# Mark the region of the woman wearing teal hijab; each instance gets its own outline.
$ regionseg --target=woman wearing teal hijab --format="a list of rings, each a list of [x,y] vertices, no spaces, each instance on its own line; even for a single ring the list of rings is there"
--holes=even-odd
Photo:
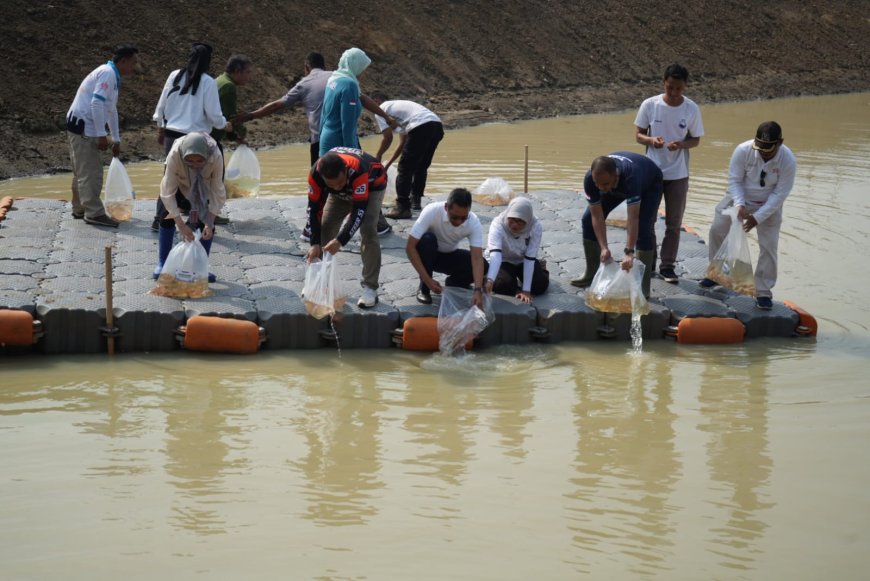
[[[363,108],[361,98],[358,78],[371,63],[371,59],[360,48],[352,48],[345,51],[339,61],[338,68],[332,74],[327,83],[321,115],[321,127],[319,156],[322,156],[332,148],[341,146],[359,148],[357,124]]]

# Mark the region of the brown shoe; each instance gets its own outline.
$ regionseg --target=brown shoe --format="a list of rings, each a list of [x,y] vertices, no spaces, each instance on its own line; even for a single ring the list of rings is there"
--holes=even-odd
[[[411,209],[402,207],[397,205],[384,215],[391,219],[411,219],[412,217]]]

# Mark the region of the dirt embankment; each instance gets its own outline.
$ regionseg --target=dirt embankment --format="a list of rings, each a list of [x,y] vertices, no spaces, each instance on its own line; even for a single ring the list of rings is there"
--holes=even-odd
[[[333,2],[262,0],[243,2],[216,0],[204,4],[73,0],[34,3],[24,0],[4,0],[0,5],[0,31],[8,68],[0,94],[0,178],[69,170],[68,151],[63,130],[64,115],[83,76],[109,57],[112,45],[130,41],[141,49],[141,71],[123,81],[119,106],[125,159],[160,159],[151,115],[167,73],[183,64],[191,41],[203,40],[216,47],[212,73],[218,74],[230,53],[243,52],[253,59],[257,68],[253,82],[241,90],[241,106],[251,109],[282,96],[298,77],[306,52],[320,50],[332,68],[343,50],[354,45],[364,49],[374,62],[362,79],[363,91],[383,90],[393,97],[417,100],[442,115],[448,129],[480,123],[627,109],[660,90],[660,76],[666,65],[678,61],[691,70],[691,96],[700,103],[870,90],[870,27],[866,0],[786,0],[764,3],[753,0],[705,0],[667,5],[668,12],[654,13],[651,3],[641,0],[582,0],[467,2],[462,0],[394,1],[374,6],[341,0]],[[253,122],[249,140],[254,148],[307,139],[305,116],[297,111]],[[362,132],[373,129],[364,121]]]

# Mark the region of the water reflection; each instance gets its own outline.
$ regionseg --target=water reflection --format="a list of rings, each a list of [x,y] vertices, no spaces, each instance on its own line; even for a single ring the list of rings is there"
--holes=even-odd
[[[748,570],[754,569],[754,561],[763,555],[757,544],[769,526],[764,519],[764,511],[775,505],[766,492],[773,465],[768,449],[768,357],[756,357],[751,350],[742,347],[711,354],[699,375],[699,404],[703,419],[697,429],[707,434],[707,461],[711,479],[721,485],[709,490],[720,494],[708,500],[715,513],[710,515],[712,523],[708,531],[707,550],[721,558],[721,564],[729,569]]]
[[[377,374],[350,373],[346,370],[338,370],[333,381],[308,381],[299,387],[303,396],[302,414],[293,420],[292,424],[303,440],[306,450],[303,459],[289,462],[304,474],[305,480],[302,492],[308,504],[302,516],[319,524],[336,526],[364,524],[378,512],[373,500],[374,492],[384,486],[379,473],[381,469],[380,418],[385,409],[377,384]]]
[[[227,475],[244,471],[248,462],[245,456],[233,458],[230,451],[234,448],[244,448],[246,443],[241,437],[242,430],[236,421],[244,422],[244,417],[233,419],[245,410],[247,403],[242,391],[231,382],[222,381],[220,377],[205,376],[195,380],[188,376],[172,375],[166,378],[161,395],[160,409],[165,413],[165,469],[171,483],[177,490],[172,499],[172,521],[176,526],[202,534],[226,533],[226,521],[220,505],[231,501],[236,493],[226,482]]]
[[[574,377],[577,393],[574,414],[578,438],[575,461],[577,475],[570,480],[576,489],[568,495],[573,501],[570,509],[569,524],[575,549],[573,560],[579,571],[591,572],[599,566],[601,560],[628,563],[627,568],[634,574],[653,575],[666,569],[665,561],[674,542],[674,506],[671,502],[675,484],[680,479],[683,466],[675,449],[671,390],[672,382],[668,360],[650,356],[628,357],[623,352],[607,354],[596,349],[595,354],[577,365]]]

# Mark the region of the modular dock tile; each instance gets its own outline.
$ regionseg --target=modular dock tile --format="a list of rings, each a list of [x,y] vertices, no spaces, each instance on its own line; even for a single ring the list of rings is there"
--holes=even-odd
[[[671,322],[671,311],[663,305],[650,301],[650,313],[641,317],[641,335],[643,339],[661,339],[665,337],[665,333]],[[606,313],[604,325],[614,334],[612,338],[622,341],[632,341],[631,333],[632,316],[628,314],[622,314]]]
[[[173,299],[145,294],[133,294],[114,298],[113,303],[114,326],[118,328],[120,334],[116,339],[116,348],[122,352],[160,352],[180,349],[180,344],[175,335],[175,331],[184,324],[185,318],[181,302]]]
[[[671,325],[677,325],[684,317],[735,317],[735,313],[726,305],[721,302],[707,296],[689,295],[679,295],[681,296],[664,297],[660,299],[661,303],[671,311]]]
[[[258,317],[254,301],[237,297],[214,294],[216,295],[200,299],[183,299],[185,315],[188,319],[194,316],[214,316],[241,319],[256,322]]]
[[[36,303],[36,312],[43,325],[44,336],[37,344],[37,349],[46,354],[61,354],[98,353],[106,351],[106,340],[101,329],[105,324],[105,305],[102,297],[75,293],[39,296]]]
[[[0,289],[0,309],[24,310],[32,315],[36,316],[36,303],[35,294],[31,292],[26,292],[11,290]]]
[[[799,323],[800,317],[798,313],[782,304],[774,303],[773,308],[768,311],[759,310],[755,306],[755,298],[739,295],[733,295],[724,302],[733,310],[737,318],[745,325],[747,338],[771,337],[792,337]]]
[[[316,319],[308,315],[298,293],[290,291],[281,296],[255,300],[258,316],[258,324],[265,329],[266,340],[262,348],[268,350],[295,349],[314,349],[328,346],[331,342],[322,335],[330,330],[328,318]]]
[[[0,276],[13,275],[22,275],[31,276],[43,274],[43,266],[33,261],[13,259],[0,259]],[[44,276],[39,277],[44,279]]]
[[[392,332],[399,327],[400,314],[395,306],[380,302],[372,308],[364,309],[357,306],[355,300],[346,302],[341,314],[333,318],[334,327],[339,339],[338,345],[342,348],[354,349],[365,348],[387,348],[393,345]]]
[[[495,320],[479,336],[475,343],[481,347],[486,347],[507,344],[527,344],[533,340],[530,331],[537,324],[537,312],[533,306],[513,297],[494,295],[492,299],[492,309],[495,315]]]
[[[566,341],[590,341],[600,339],[599,330],[604,324],[604,313],[595,310],[586,305],[584,295],[568,294],[569,293],[553,294],[548,293],[534,298],[533,305],[537,312],[537,326],[545,328],[548,332],[548,342],[555,343]]]

